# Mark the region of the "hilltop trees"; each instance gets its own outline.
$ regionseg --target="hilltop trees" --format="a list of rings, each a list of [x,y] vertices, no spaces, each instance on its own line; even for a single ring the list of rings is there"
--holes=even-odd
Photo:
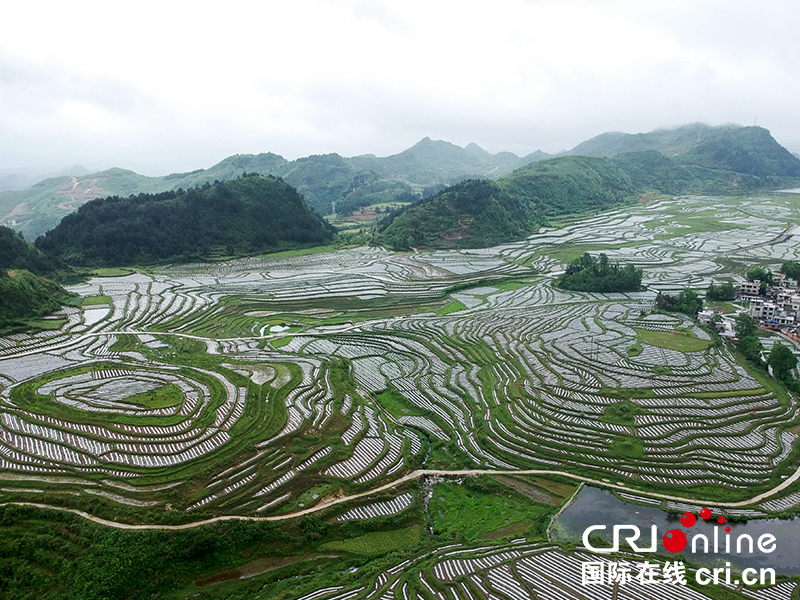
[[[637,269],[632,265],[621,266],[617,264],[609,262],[607,255],[601,252],[598,259],[587,253],[576,259],[569,264],[565,272],[558,277],[557,284],[561,288],[579,291],[602,292],[613,292],[636,291],[640,290],[643,273],[642,269]]]
[[[65,290],[59,285],[53,281],[37,276],[26,270],[18,270],[13,276],[9,276],[7,272],[0,279],[0,328],[5,328],[12,325],[18,324],[22,321],[40,316],[57,310],[64,304],[68,303],[75,295]]]
[[[248,176],[184,190],[154,194],[141,194],[127,198],[113,197],[91,201],[63,219],[59,226],[37,239],[37,246],[42,250],[74,264],[90,266],[113,266],[149,263],[172,260],[187,260],[208,255],[216,249],[223,249],[227,255],[255,254],[293,247],[316,245],[331,242],[334,229],[314,213],[296,190],[278,178]]]
[[[800,279],[800,262],[796,261],[788,261],[783,263],[781,267],[780,272],[784,274],[788,277],[796,280]]]

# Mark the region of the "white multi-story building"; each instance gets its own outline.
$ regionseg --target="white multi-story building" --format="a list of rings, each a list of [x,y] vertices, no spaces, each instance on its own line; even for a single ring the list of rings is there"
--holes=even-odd
[[[760,292],[761,281],[757,280],[752,282],[746,281],[737,283],[736,286],[737,294],[740,296],[758,296]]]
[[[749,312],[750,316],[757,320],[780,325],[794,325],[796,318],[796,310],[785,311],[778,303],[758,298],[760,299],[751,299]],[[792,304],[788,302],[787,306],[791,308]]]

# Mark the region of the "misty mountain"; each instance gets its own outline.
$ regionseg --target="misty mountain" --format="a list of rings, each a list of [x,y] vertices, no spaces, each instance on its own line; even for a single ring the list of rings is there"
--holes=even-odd
[[[657,151],[681,164],[728,171],[760,177],[800,177],[800,160],[777,142],[766,128],[752,126],[724,125],[716,127],[696,123],[673,129],[658,129],[648,133],[630,134],[618,132],[608,132],[581,143],[567,153],[568,155],[611,156],[624,153],[652,150]]]
[[[377,172],[386,177],[405,180],[409,182],[424,185],[439,183],[450,183],[454,180],[475,177],[494,177],[506,174],[526,163],[526,159],[509,152],[491,154],[476,144],[472,143],[463,148],[451,143],[426,137],[410,148],[400,153],[383,158],[368,155],[358,156],[350,160],[361,169]],[[539,155],[528,161],[539,160],[550,156],[539,151]]]
[[[299,191],[314,210],[323,215],[334,213],[345,214],[360,207],[383,202],[414,201],[446,186],[471,178],[498,178],[528,164],[552,157],[540,150],[521,158],[510,152],[490,153],[473,143],[463,148],[449,142],[425,138],[412,147],[388,157],[364,155],[347,158],[336,154],[312,155],[291,161],[273,153],[234,155],[209,168],[157,177],[147,177],[126,169],[114,168],[87,175],[76,174],[48,179],[22,191],[0,191],[0,223],[11,226],[31,240],[55,226],[62,218],[90,200],[111,195],[121,196],[177,190],[234,178],[245,172],[280,177]],[[725,193],[739,185],[737,191],[775,188],[781,184],[780,177],[800,177],[800,159],[781,146],[765,128],[730,125],[715,127],[692,123],[682,127],[635,134],[607,132],[584,142],[564,154],[613,157],[646,151],[658,153],[672,162],[664,163],[652,156],[628,160],[640,181],[659,180],[653,187],[668,193]],[[658,168],[657,173],[646,173],[649,164]]]
[[[469,180],[455,185],[410,206],[398,214],[392,215],[380,223],[383,238],[388,245],[402,250],[411,246],[472,247],[485,247],[526,237],[551,218],[568,213],[600,210],[620,204],[636,190],[628,175],[610,159],[601,157],[568,156],[532,163],[495,180]]]
[[[75,166],[57,171],[45,172],[30,170],[10,170],[0,171],[0,192],[10,190],[24,190],[45,179],[70,175],[79,176],[85,175],[91,172],[84,167],[76,164]]]
[[[506,151],[493,155],[473,143],[463,148],[447,142],[425,139],[399,154],[381,158],[370,155],[347,158],[336,154],[314,155],[290,161],[274,153],[234,155],[209,168],[157,177],[148,177],[126,169],[114,168],[91,174],[47,179],[21,191],[0,191],[0,222],[19,230],[30,240],[57,225],[61,218],[91,200],[107,196],[121,196],[177,190],[234,178],[245,172],[281,177],[300,192],[312,208],[321,214],[332,214],[335,201],[337,213],[374,203],[418,199],[423,187],[438,184],[450,184],[468,177],[493,177],[505,174],[521,165],[550,156],[540,151],[522,158]]]
[[[643,192],[654,191],[667,194],[727,195],[798,186],[800,180],[789,176],[763,176],[700,164],[714,155],[703,152],[713,144],[701,142],[673,159],[654,149],[615,153],[610,157],[578,155],[559,157],[529,164],[507,175],[491,181],[469,181],[455,185],[389,216],[379,225],[384,241],[391,247],[402,249],[412,246],[441,247],[484,247],[521,239],[532,233],[551,218],[566,214],[600,210],[621,204]],[[589,141],[596,151],[602,147],[621,149],[631,145],[628,134],[609,133]],[[753,162],[736,152],[743,145],[730,147],[722,143],[720,151],[729,162],[740,158],[739,169],[752,168]],[[770,148],[772,137],[757,131],[753,138]],[[772,164],[769,156],[782,157],[782,153],[756,154],[762,165]],[[794,173],[789,162],[785,171]],[[693,157],[695,164],[688,163],[687,157]],[[642,138],[633,141],[638,145]]]

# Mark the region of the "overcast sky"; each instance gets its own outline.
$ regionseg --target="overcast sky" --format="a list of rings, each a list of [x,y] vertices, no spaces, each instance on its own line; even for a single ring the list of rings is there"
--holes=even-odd
[[[24,167],[63,167],[79,163],[98,169],[117,164],[153,175],[207,167],[234,153],[274,152],[289,158],[321,153],[389,155],[403,150],[426,136],[463,145],[473,141],[492,152],[508,150],[521,155],[537,149],[555,153],[605,131],[639,132],[697,121],[765,126],[786,148],[800,153],[800,6],[796,0],[744,1],[675,0],[654,2],[640,0],[348,1],[305,0],[244,2],[63,2],[5,2],[0,40],[0,170]]]

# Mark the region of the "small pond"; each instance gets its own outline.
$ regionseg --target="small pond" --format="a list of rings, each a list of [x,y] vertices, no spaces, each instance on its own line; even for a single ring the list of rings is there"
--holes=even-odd
[[[658,526],[659,552],[667,556],[673,556],[664,549],[661,539],[669,529],[679,529],[685,533],[690,542],[683,553],[689,561],[706,566],[722,566],[729,561],[734,568],[773,568],[777,574],[800,576],[800,519],[783,520],[779,519],[753,519],[746,523],[729,521],[720,526],[715,520],[705,521],[699,518],[696,524],[690,528],[682,527],[679,516],[670,514],[656,507],[638,505],[624,502],[606,490],[585,486],[573,502],[558,518],[551,527],[551,541],[568,541],[581,543],[584,530],[591,525],[606,525],[607,529],[596,533],[611,546],[613,525],[629,524],[638,526],[642,533],[639,543],[644,547],[650,545],[650,527],[654,524]],[[768,554],[759,552],[757,545],[758,539],[762,534],[773,534],[777,540],[775,551]],[[736,553],[736,541],[741,534],[749,534],[755,542],[755,553]],[[708,554],[703,552],[703,544],[698,542],[698,553],[692,553],[692,537],[697,534],[704,534],[710,541]],[[720,551],[715,554],[713,550],[714,531],[716,527]],[[729,534],[731,553],[725,554],[725,538]],[[747,550],[749,545],[744,543],[741,550]],[[724,531],[728,525],[731,529],[730,534]]]

